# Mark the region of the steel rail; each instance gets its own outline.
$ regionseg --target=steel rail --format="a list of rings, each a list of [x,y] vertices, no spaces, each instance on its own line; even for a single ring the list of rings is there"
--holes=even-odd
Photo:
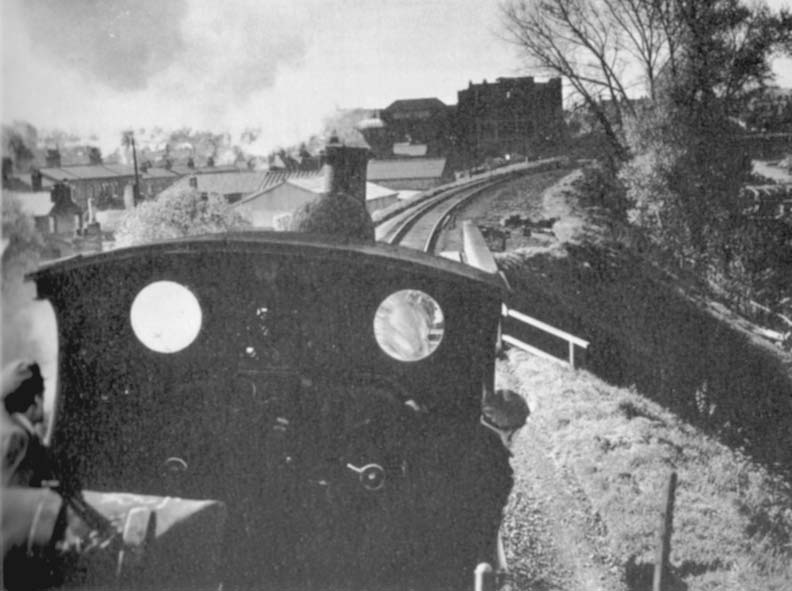
[[[408,242],[412,243],[414,248],[427,252],[430,252],[450,214],[459,207],[493,186],[504,180],[501,176],[495,179],[480,180],[460,187],[456,187],[440,193],[411,209],[381,239],[391,244],[400,244],[404,246],[409,246]],[[428,229],[420,230],[417,226],[428,221],[432,226]],[[411,241],[408,237],[411,232],[416,234]],[[439,209],[439,217],[435,217]]]
[[[484,192],[495,186],[513,178],[512,176],[501,176],[479,186],[469,194],[455,201],[441,215],[432,227],[425,241],[423,248],[424,252],[433,253],[442,231],[446,226],[451,218],[457,211]]]
[[[420,219],[433,209],[462,192],[468,191],[472,188],[486,184],[490,179],[484,179],[460,186],[456,186],[440,192],[426,199],[422,200],[391,219],[385,221],[377,226],[386,228],[379,240],[394,245],[399,244],[407,233],[417,224]]]
[[[425,238],[420,237],[412,243],[414,248],[430,253],[434,250],[440,235],[447,222],[459,209],[486,190],[496,185],[513,179],[518,175],[541,173],[551,169],[560,168],[568,164],[566,160],[561,158],[552,158],[523,165],[517,165],[496,174],[491,173],[487,176],[473,179],[461,185],[456,185],[418,200],[413,206],[377,222],[378,240],[390,244],[407,246],[405,238],[419,222],[428,217],[445,203],[454,201],[432,225],[431,229],[425,232]]]

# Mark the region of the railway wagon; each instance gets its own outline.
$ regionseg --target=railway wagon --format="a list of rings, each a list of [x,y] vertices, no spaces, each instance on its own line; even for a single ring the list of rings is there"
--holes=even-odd
[[[496,274],[405,248],[291,233],[248,232],[180,239],[47,263],[28,277],[36,282],[38,297],[50,301],[57,317],[59,341],[58,384],[49,448],[58,477],[49,490],[5,490],[4,504],[17,495],[34,499],[30,511],[53,516],[50,525],[40,518],[42,549],[5,560],[7,588],[123,586],[158,589],[447,589],[473,588],[475,567],[488,563],[497,570],[498,530],[512,477],[502,431],[482,417],[482,402],[493,396],[496,352],[504,285]]]

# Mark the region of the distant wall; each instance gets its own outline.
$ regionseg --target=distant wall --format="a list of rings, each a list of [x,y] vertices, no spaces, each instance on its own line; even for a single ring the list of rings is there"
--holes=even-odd
[[[382,179],[370,178],[369,180],[378,184],[397,191],[406,190],[415,190],[420,191],[427,190],[440,185],[443,181],[439,178],[425,178],[417,179],[413,178],[397,179]]]
[[[366,207],[369,213],[388,207],[399,201],[397,193],[392,195],[387,195],[379,198],[366,200]]]

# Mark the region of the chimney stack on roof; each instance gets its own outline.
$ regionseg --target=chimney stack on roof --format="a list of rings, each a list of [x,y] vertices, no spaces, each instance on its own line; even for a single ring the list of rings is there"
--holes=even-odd
[[[33,191],[42,191],[42,173],[37,169],[35,168],[31,170],[31,187]]]
[[[334,137],[326,147],[324,156],[325,190],[326,194],[345,194],[358,200],[365,205],[367,173],[367,164],[369,157],[369,150],[361,147],[344,146]]]
[[[99,165],[103,164],[103,161],[100,149],[97,147],[92,146],[88,146],[88,156],[90,165]]]

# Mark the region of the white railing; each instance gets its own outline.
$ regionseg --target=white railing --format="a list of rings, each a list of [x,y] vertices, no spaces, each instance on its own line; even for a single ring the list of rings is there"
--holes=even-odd
[[[504,303],[503,308],[503,316],[515,319],[568,342],[568,359],[564,360],[526,343],[514,337],[507,335],[502,335],[503,341],[511,345],[548,360],[563,364],[568,364],[574,369],[580,362],[576,362],[575,347],[579,347],[584,352],[588,349],[590,342],[552,326],[515,310],[511,310]]]

